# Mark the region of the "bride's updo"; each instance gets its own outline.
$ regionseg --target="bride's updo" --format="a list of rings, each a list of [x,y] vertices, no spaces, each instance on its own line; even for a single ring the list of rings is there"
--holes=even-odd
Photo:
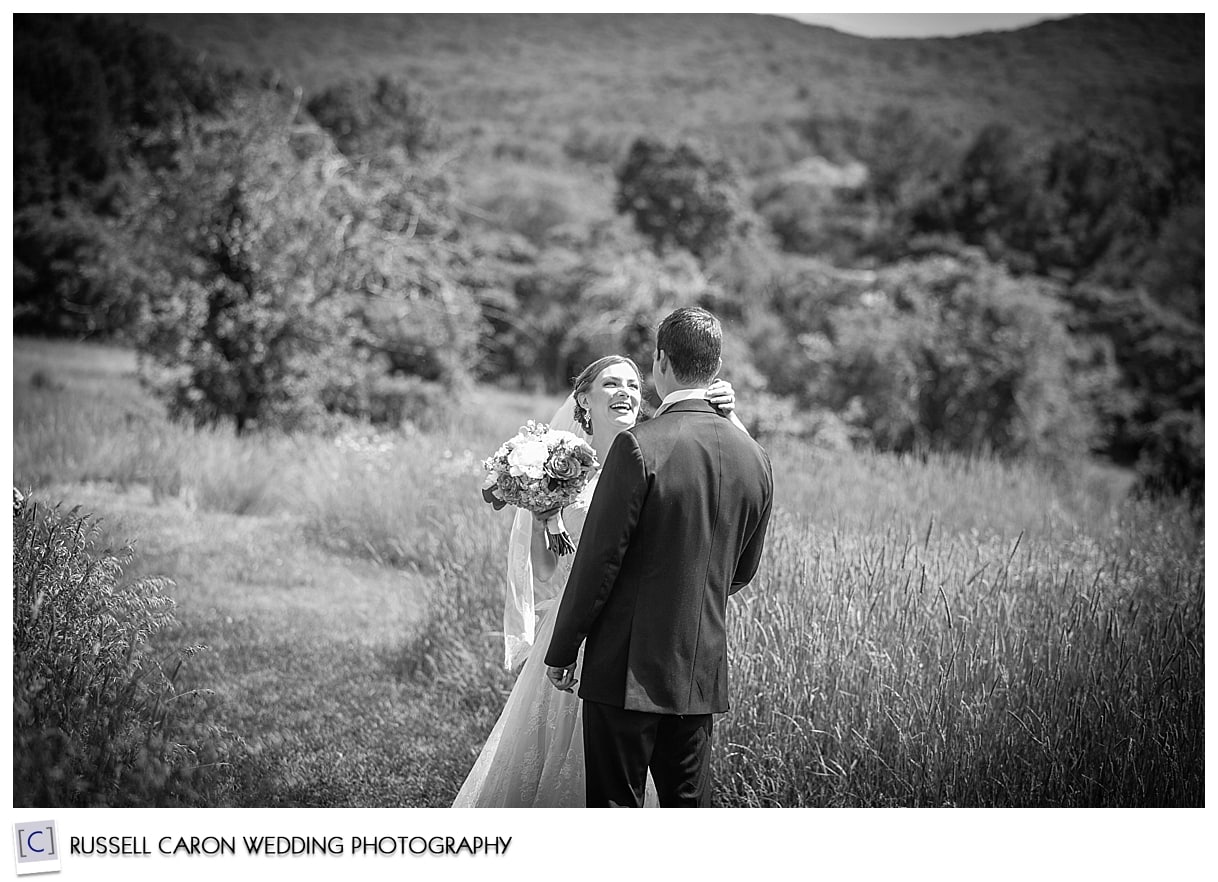
[[[587,392],[601,372],[606,368],[614,364],[628,364],[634,371],[642,384],[642,375],[638,366],[631,358],[621,355],[609,355],[600,358],[586,366],[574,380],[572,391],[574,403],[574,414],[576,420],[587,435],[592,436],[592,426],[590,417],[587,411],[580,403],[579,398],[581,394]]]

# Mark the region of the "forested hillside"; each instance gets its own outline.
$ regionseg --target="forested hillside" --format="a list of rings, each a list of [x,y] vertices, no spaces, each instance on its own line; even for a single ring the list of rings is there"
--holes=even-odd
[[[1045,23],[1022,31],[933,40],[865,40],[768,16],[191,15],[14,17],[15,331],[120,337],[141,349],[147,378],[175,413],[199,422],[230,421],[238,428],[322,426],[348,416],[393,423],[456,406],[471,379],[559,389],[591,356],[618,349],[648,360],[652,323],[675,304],[703,302],[725,317],[732,344],[725,366],[757,431],[889,449],[967,449],[1062,460],[1087,450],[1139,467],[1145,488],[1200,493],[1203,470],[1203,17],[1192,15],[1090,15]]]
[[[1030,134],[1060,136],[1073,126],[1109,129],[1130,135],[1167,124],[1194,126],[1202,115],[1203,29],[1197,16],[1094,15],[1045,23],[1019,31],[925,40],[864,39],[778,17],[761,15],[171,15],[131,16],[146,26],[175,36],[187,47],[251,70],[270,71],[311,91],[344,79],[386,75],[406,78],[437,99],[439,115],[464,139],[488,146],[515,144],[543,151],[581,128],[613,138],[644,132],[665,136],[704,135],[738,148],[741,160],[759,163],[798,159],[808,148],[791,137],[814,118],[862,121],[886,104],[900,104],[953,137],[968,137],[988,122],[1005,122]]]

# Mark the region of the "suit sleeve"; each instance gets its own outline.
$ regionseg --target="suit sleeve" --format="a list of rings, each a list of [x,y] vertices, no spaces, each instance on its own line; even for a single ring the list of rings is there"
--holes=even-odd
[[[737,592],[748,584],[755,576],[760,563],[772,508],[773,496],[772,476],[769,476],[769,492],[764,503],[759,521],[741,553],[729,591],[729,595]]]
[[[633,434],[627,431],[619,434],[609,451],[587,515],[572,567],[556,618],[554,631],[545,659],[547,665],[557,667],[575,664],[579,648],[608,598],[615,583],[646,497],[647,477],[643,457]]]

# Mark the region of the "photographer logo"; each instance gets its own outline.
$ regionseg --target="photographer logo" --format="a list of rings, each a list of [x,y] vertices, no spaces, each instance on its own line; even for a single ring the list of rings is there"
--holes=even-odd
[[[58,837],[54,820],[18,823],[14,825],[15,856],[17,876],[52,872],[57,872],[61,869],[58,848]]]

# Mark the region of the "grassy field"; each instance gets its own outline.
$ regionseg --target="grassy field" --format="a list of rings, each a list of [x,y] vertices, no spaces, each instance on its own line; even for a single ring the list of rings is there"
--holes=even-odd
[[[742,806],[1078,806],[1203,804],[1203,547],[1199,519],[1182,506],[1127,500],[1124,476],[1093,464],[1058,473],[981,459],[834,454],[777,441],[770,445],[778,481],[777,514],[758,581],[732,604],[733,710],[717,723],[716,791],[719,804]],[[508,518],[479,502],[477,461],[527,418],[548,416],[555,400],[480,388],[448,423],[427,433],[350,431],[332,437],[246,437],[170,424],[136,383],[134,355],[109,347],[17,339],[14,345],[14,484],[42,499],[80,505],[102,517],[109,538],[135,541],[137,572],[172,579],[177,624],[158,638],[167,656],[180,646],[207,644],[182,673],[191,685],[216,690],[210,711],[230,734],[233,760],[220,787],[222,804],[246,806],[443,806],[451,800],[500,706],[511,679],[497,670],[501,575]]]

